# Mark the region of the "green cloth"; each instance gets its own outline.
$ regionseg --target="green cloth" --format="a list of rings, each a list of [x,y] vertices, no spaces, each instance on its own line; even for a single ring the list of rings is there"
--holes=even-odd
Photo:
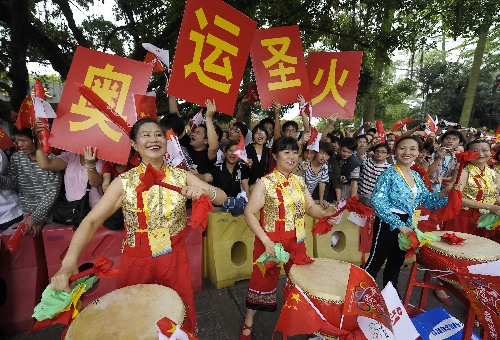
[[[83,284],[83,292],[85,292],[91,288],[98,279],[96,276],[86,276],[76,281],[76,285],[70,293],[63,291],[54,291],[49,284],[42,294],[41,302],[35,307],[33,316],[36,320],[41,321],[47,319],[52,319],[55,315],[66,307],[72,302],[73,294],[79,290]]]
[[[285,264],[289,261],[290,257],[289,253],[285,251],[284,247],[279,243],[275,243],[274,249],[275,249],[276,256],[275,257],[271,257],[267,256],[265,251],[256,261],[256,263],[260,263],[262,264],[266,261],[273,261],[279,263],[285,263]]]
[[[492,230],[496,229],[498,223],[500,223],[500,216],[497,215],[492,213],[488,213],[481,216],[478,221],[477,227],[480,228],[485,228],[488,230]]]

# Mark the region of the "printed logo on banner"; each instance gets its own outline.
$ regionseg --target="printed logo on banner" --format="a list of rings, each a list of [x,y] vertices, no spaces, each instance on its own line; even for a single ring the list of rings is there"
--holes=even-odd
[[[338,112],[338,119],[353,119],[363,52],[359,51],[351,51],[349,52],[312,52],[308,54],[308,58],[307,69],[309,78],[311,94],[311,102],[314,108],[315,116],[320,117],[327,117],[331,115],[331,112]]]
[[[231,115],[233,114],[241,80],[257,23],[222,1],[218,0],[207,1],[199,0],[188,0],[186,6],[177,45],[168,92],[170,94],[194,103],[204,106],[207,98],[214,99],[216,103],[218,111]]]
[[[437,324],[431,331],[429,335],[429,340],[442,340],[447,339],[459,332],[463,329],[463,324],[459,320],[454,317],[449,318],[444,320]]]
[[[310,97],[310,92],[299,27],[295,25],[256,30],[250,52],[261,104],[262,107],[271,107],[273,99],[277,99],[282,104],[288,104],[295,103],[298,95],[302,94],[307,101]]]

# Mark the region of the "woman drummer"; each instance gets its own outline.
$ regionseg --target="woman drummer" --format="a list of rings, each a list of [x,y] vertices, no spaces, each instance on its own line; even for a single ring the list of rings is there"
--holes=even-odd
[[[286,274],[292,265],[293,258],[302,258],[306,257],[304,222],[305,214],[319,219],[333,214],[333,212],[326,212],[314,203],[306,187],[303,179],[293,173],[298,161],[298,143],[293,137],[280,137],[273,145],[272,152],[277,165],[274,171],[261,178],[255,185],[245,210],[245,219],[249,227],[256,234],[253,256],[254,261],[265,252],[267,256],[275,256],[275,243],[281,243],[286,251],[293,255],[285,266]],[[272,270],[268,270],[264,276],[258,267],[254,266],[250,282],[246,301],[247,311],[243,327],[240,334],[240,339],[251,339],[252,328],[254,316],[257,310],[272,312],[276,310],[276,290],[280,272],[279,268]],[[327,221],[333,225],[338,217],[333,217]],[[260,211],[260,221],[254,216]]]
[[[487,163],[491,155],[491,147],[488,141],[481,139],[476,139],[466,145],[466,151],[471,150],[479,153],[479,158],[469,161],[461,175],[459,185],[463,195],[462,202],[462,207],[456,218],[448,221],[444,224],[444,230],[462,232],[496,240],[498,243],[498,231],[494,230],[490,231],[482,228],[477,228],[477,223],[482,214],[489,212],[500,216],[500,199],[499,190],[500,186],[499,177],[493,169],[490,169]]]
[[[96,231],[109,216],[122,206],[123,210],[126,232],[123,251],[120,261],[120,268],[124,271],[118,275],[117,288],[138,284],[156,283],[175,289],[185,303],[188,317],[184,324],[187,331],[194,332],[196,325],[196,315],[192,289],[190,267],[184,241],[186,226],[186,199],[197,199],[203,194],[209,197],[214,204],[222,204],[227,199],[224,192],[201,181],[193,174],[164,164],[163,159],[166,152],[166,143],[165,132],[156,120],[149,118],[144,118],[135,123],[130,133],[132,147],[140,154],[142,161],[140,165],[122,174],[111,183],[103,197],[82,222],[75,233],[61,267],[51,280],[52,289],[70,291],[69,276],[78,273],[77,263],[79,255],[92,238]],[[164,177],[163,181],[182,188],[181,194],[157,185],[141,192],[141,181],[139,177],[149,163]],[[215,103],[207,101],[207,110],[215,110]]]
[[[395,145],[395,152],[396,164],[386,170],[378,177],[372,194],[371,203],[376,215],[374,223],[374,235],[370,255],[364,268],[369,273],[375,278],[383,263],[387,260],[383,275],[383,287],[390,281],[397,288],[399,272],[405,258],[405,251],[399,248],[398,237],[399,232],[408,237],[413,228],[413,218],[416,207],[420,205],[431,210],[435,210],[445,205],[448,201],[447,196],[452,188],[452,183],[439,193],[431,193],[426,187],[418,173],[410,169],[422,148],[422,142],[418,137],[406,136],[398,140]]]

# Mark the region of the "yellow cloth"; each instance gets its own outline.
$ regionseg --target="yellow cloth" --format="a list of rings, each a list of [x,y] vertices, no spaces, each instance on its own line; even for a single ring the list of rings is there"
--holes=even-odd
[[[279,220],[279,205],[284,204],[285,208],[285,231],[295,230],[297,226],[303,229],[304,225],[305,211],[306,207],[304,199],[304,193],[307,190],[303,178],[293,174],[289,175],[288,185],[285,186],[288,195],[283,194],[284,203],[279,202],[276,189],[282,183],[287,182],[287,178],[278,171],[275,171],[261,178],[265,186],[265,201],[263,209],[265,210],[263,228],[267,232],[275,232],[275,221]],[[305,229],[300,232],[305,236]],[[289,208],[291,202],[293,209]]]
[[[487,167],[482,171],[471,163],[468,163],[464,169],[468,174],[468,178],[465,186],[462,191],[463,197],[464,198],[476,201],[476,199],[479,189],[474,179],[475,176],[480,175],[477,179],[483,191],[481,203],[490,204],[494,204],[496,199],[497,187],[496,178],[497,175],[495,171]]]
[[[144,211],[148,217],[147,227],[150,244],[154,247],[160,247],[164,248],[166,239],[159,236],[168,234],[168,242],[170,242],[170,238],[176,235],[184,229],[186,225],[186,198],[180,194],[169,189],[155,185],[145,192],[145,204]],[[141,183],[139,177],[143,166],[141,165],[121,175],[120,176],[124,192],[124,196],[122,205],[126,232],[126,236],[124,243],[132,247],[135,247],[135,234],[139,229],[139,222],[137,212],[137,196],[136,187]],[[167,166],[168,179],[167,176],[163,181],[179,187],[183,187],[187,185],[187,173],[183,170]],[[156,244],[153,239],[159,240],[160,244]]]

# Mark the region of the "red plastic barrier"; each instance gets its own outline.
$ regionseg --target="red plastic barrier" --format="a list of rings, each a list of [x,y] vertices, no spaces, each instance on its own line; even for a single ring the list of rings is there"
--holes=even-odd
[[[18,247],[11,253],[7,248],[7,243],[19,224],[15,224],[1,234],[0,235],[1,242],[0,247],[0,333],[4,333],[8,334],[26,331],[32,328],[35,320],[30,316],[33,314],[34,308],[39,302],[43,291],[48,284],[47,268],[45,258],[43,240],[40,234],[35,238],[29,234],[24,237]]]
[[[199,229],[193,230],[191,227],[190,217],[188,217],[187,224],[188,227],[186,235],[186,240],[185,242],[189,258],[190,264],[191,273],[192,281],[192,285],[194,294],[199,294],[202,292],[203,280],[203,239],[201,231]]]
[[[124,235],[124,230],[109,230],[100,225],[93,238],[87,246],[82,252],[79,258],[78,265],[81,271],[92,267],[97,257],[102,256],[110,259],[114,261],[114,268],[119,268],[121,252],[121,246]],[[49,279],[60,269],[64,257],[68,249],[72,237],[74,233],[74,227],[52,223],[45,226],[43,230],[43,241],[45,248],[45,254]],[[117,277],[98,280],[90,290],[85,293],[82,300],[82,308],[105,294],[110,292],[116,289],[116,285]]]

